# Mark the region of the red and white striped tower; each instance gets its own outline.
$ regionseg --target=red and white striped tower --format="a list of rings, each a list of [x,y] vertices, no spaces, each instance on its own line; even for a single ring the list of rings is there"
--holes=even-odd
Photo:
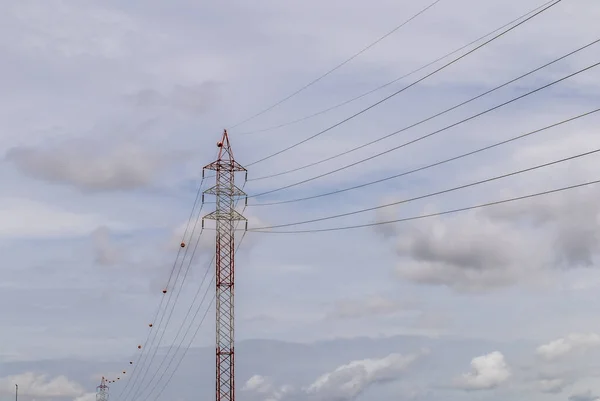
[[[235,186],[234,181],[236,172],[246,172],[246,169],[235,161],[226,129],[221,140],[217,144],[219,150],[218,159],[203,168],[203,176],[205,170],[212,170],[216,172],[216,185],[203,193],[216,196],[216,206],[215,211],[207,215],[202,219],[211,219],[216,221],[216,254],[215,259],[216,275],[215,279],[216,289],[216,401],[235,401],[234,326],[234,262],[235,244],[234,237],[235,231],[234,222],[247,220],[235,210],[235,199],[247,196],[242,190]]]

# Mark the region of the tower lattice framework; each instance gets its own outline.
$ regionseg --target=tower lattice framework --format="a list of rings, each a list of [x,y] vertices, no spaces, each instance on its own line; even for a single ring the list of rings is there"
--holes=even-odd
[[[234,285],[235,221],[242,221],[247,222],[243,216],[235,210],[235,199],[247,196],[242,190],[235,186],[235,172],[246,172],[245,168],[235,161],[226,129],[221,140],[217,144],[219,151],[217,160],[203,167],[203,177],[205,170],[212,170],[216,172],[216,185],[202,193],[216,196],[216,210],[202,218],[204,226],[204,219],[216,220],[216,249],[215,262],[216,274],[215,278],[216,288],[216,401],[235,401],[235,368],[234,345]]]
[[[104,377],[102,377],[100,385],[96,387],[96,401],[108,401],[109,395],[109,388]]]

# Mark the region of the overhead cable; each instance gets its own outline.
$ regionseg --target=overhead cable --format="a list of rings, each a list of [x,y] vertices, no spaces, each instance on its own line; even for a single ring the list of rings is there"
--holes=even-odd
[[[589,186],[600,183],[600,179],[591,181],[550,190],[512,198],[480,204],[472,206],[454,209],[436,213],[427,214],[392,220],[355,225],[316,229],[281,231],[256,231],[248,230],[256,233],[277,234],[290,234],[313,233],[339,231],[386,225],[417,220],[439,216],[461,212],[488,207],[547,195]]]
[[[163,379],[175,356],[179,348],[185,339],[190,329],[192,324],[196,317],[206,296],[206,294],[210,289],[210,285],[207,287],[206,292],[201,301],[196,312],[184,334],[178,347],[172,355],[165,370],[161,374],[159,378],[155,380],[156,376],[163,366],[180,334],[186,322],[207,277],[209,271],[215,260],[214,255],[208,267],[205,272],[197,291],[179,328],[172,343],[150,379],[147,386],[141,389],[141,392],[135,394],[137,396],[132,397],[132,401],[135,401],[136,398],[147,398],[144,394],[149,387],[151,382],[155,384],[148,395],[152,393],[157,384]],[[199,243],[200,237],[198,237],[191,257],[187,269],[189,270]],[[245,233],[243,234],[239,242],[235,252],[239,249],[243,240]],[[239,225],[239,220],[236,224],[236,230]],[[240,198],[236,202],[236,206],[239,204]],[[246,183],[245,181],[242,189],[245,187]],[[213,278],[211,283],[214,278],[214,271],[213,274]],[[155,352],[156,355],[157,348]]]
[[[312,118],[323,114],[353,102],[371,94],[385,88],[422,70],[450,56],[459,52],[514,23],[524,18],[554,1],[555,0],[551,0],[535,8],[503,25],[468,43],[414,70],[395,79],[355,97],[325,109],[292,121],[265,128],[239,133],[236,135],[248,135],[266,132],[289,126]]]
[[[134,369],[124,388],[123,388],[116,397],[120,399],[123,394],[125,401],[139,380],[141,370],[143,370],[148,357],[146,351],[151,349],[160,328],[173,293],[176,292],[175,288],[185,260],[189,247],[185,247],[183,253],[183,257],[172,289],[169,293],[166,306],[160,318],[158,325],[156,324],[165,296],[161,297],[161,301],[157,313],[152,322],[148,336],[143,346],[139,358],[134,365]],[[184,246],[190,226],[192,220],[201,195],[205,180],[202,176],[196,195],[192,209],[188,218],[181,242]],[[170,281],[178,262],[181,252],[184,247],[179,246],[167,285],[163,291],[163,295],[169,289]],[[189,239],[193,239],[198,221],[201,215],[204,204],[201,204]],[[149,337],[155,332],[156,333],[151,341]],[[217,157],[218,151],[217,149],[214,157]],[[198,235],[197,242],[201,239]],[[136,377],[136,371],[138,374]]]
[[[157,325],[155,324],[158,320],[165,298],[167,298],[167,303],[161,317],[161,322],[171,297],[172,291],[170,291],[169,297],[162,296],[157,310],[152,321],[154,323],[152,327],[150,327],[147,337],[143,344],[139,358],[133,366],[132,374],[129,376],[130,378],[118,394],[116,398],[121,398],[121,396],[125,394],[127,395],[131,392],[130,385],[134,386],[138,379],[140,370],[144,368],[144,362],[147,358],[147,347],[153,342],[160,327],[160,323]],[[205,179],[202,178],[197,191],[192,208],[185,227],[181,242],[185,243],[190,226],[201,194]],[[171,289],[171,281],[181,254],[183,249],[179,247],[165,287],[165,289]],[[202,204],[197,214],[201,213],[203,206]],[[184,260],[187,249],[184,249]],[[150,338],[154,333],[154,337],[151,341]],[[194,231],[196,226],[194,225]]]
[[[246,165],[248,167],[255,165],[290,150],[315,138],[339,126],[376,107],[437,73],[442,70],[450,66],[506,34],[520,26],[564,0],[555,0],[554,2],[533,14],[522,21],[505,30],[488,40],[458,57],[422,77],[410,84],[380,100],[342,120],[315,134],[296,143],[264,157]]]
[[[528,76],[577,53],[600,42],[600,38],[591,42],[545,64],[495,87],[467,100],[455,105],[440,112],[410,125],[392,133],[345,151],[318,161],[314,162],[295,168],[281,172],[275,173],[260,177],[250,179],[247,181],[256,181],[276,177],[295,172],[327,162],[354,152],[406,131],[438,117],[481,98]]]
[[[270,111],[279,105],[290,99],[321,80],[362,54],[383,40],[388,37],[431,8],[442,0],[436,0],[402,23],[364,48],[333,68],[294,92],[261,111],[253,115],[230,127],[231,130],[254,119],[259,116]]]
[[[171,372],[167,380],[157,393],[152,401],[156,401],[161,395],[170,383],[174,375],[177,371],[196,337],[205,319],[207,314],[215,299],[216,293],[213,296],[196,329],[187,345],[184,347],[184,351]],[[193,322],[200,310],[199,306],[194,316],[183,337],[176,349],[180,349],[192,326]],[[156,382],[156,385],[162,379],[173,361],[175,357],[176,353],[174,353],[165,370],[161,376]],[[245,230],[235,250],[235,255],[239,251],[246,233]],[[211,288],[209,283],[209,286],[203,297],[204,300],[208,291]],[[214,282],[215,276],[214,271],[210,282]],[[150,390],[150,394],[155,390],[155,386]]]
[[[148,382],[148,385],[139,393],[139,398],[146,399],[153,393],[155,388],[162,379],[169,368],[181,344],[187,335],[192,324],[200,310],[209,292],[214,289],[211,285],[214,281],[215,277],[214,271],[211,279],[201,299],[197,309],[190,322],[188,327],[183,336],[180,344],[172,355],[165,369],[158,378],[155,378],[171,352],[183,329],[187,320],[191,313],[195,303],[201,292],[207,277],[213,266],[215,259],[214,255],[210,262],[206,268],[200,284],[189,307],[175,336],[172,343],[167,350],[163,359],[159,364],[158,367]],[[150,392],[146,393],[150,388]]]
[[[141,376],[137,376],[128,394],[124,397],[123,401],[127,401],[131,394],[135,395],[143,385],[145,376],[146,376],[156,356],[158,350],[166,332],[166,329],[172,318],[175,307],[179,299],[184,284],[189,272],[192,260],[190,260],[182,278],[179,291],[176,290],[177,281],[183,269],[183,265],[187,252],[187,248],[184,252],[184,257],[180,265],[176,276],[173,290],[169,292],[167,303],[167,305],[159,321],[155,337],[148,346],[149,349],[153,349],[153,351],[148,350],[145,360],[141,362],[143,370],[145,368]],[[167,310],[170,300],[174,293],[176,293],[174,302],[173,302],[167,315]],[[201,210],[201,208],[194,224],[194,228],[192,232],[192,236],[199,219]],[[202,229],[196,240],[196,247],[200,240],[203,231]],[[164,326],[161,325],[166,315],[167,319]],[[162,326],[162,331],[159,339],[158,334]],[[148,354],[151,352],[150,358],[148,361]],[[158,337],[158,342],[156,344],[155,341]],[[136,386],[138,380],[140,385]],[[142,381],[139,381],[140,377],[142,377]],[[131,401],[135,401],[133,397]]]
[[[600,107],[593,110],[552,124],[496,143],[468,152],[414,169],[408,171],[365,183],[325,193],[295,199],[291,199],[280,201],[252,204],[248,204],[248,207],[270,206],[275,205],[299,202],[333,195],[365,187],[408,175],[425,170],[451,162],[507,144],[565,124],[591,115],[600,112]]]
[[[158,367],[152,376],[147,381],[147,383],[144,387],[144,378],[140,383],[138,390],[139,394],[135,392],[131,399],[133,401],[137,398],[145,398],[144,393],[155,379],[160,367],[165,361],[173,347],[172,343],[162,361],[158,365]],[[152,358],[145,373],[147,373],[153,361],[157,354],[159,347],[166,332],[166,327],[169,323],[171,317],[175,306],[181,293],[181,289],[177,295],[170,312],[169,319],[161,336],[154,350]],[[182,287],[190,269],[199,245],[201,238],[200,234],[196,240],[191,256],[189,259],[182,282]],[[214,260],[214,255],[212,260],[209,264],[200,283],[199,288],[201,288],[204,284],[211,266]],[[184,319],[184,322],[187,318],[196,299],[195,296]],[[176,341],[183,327],[183,322],[177,332],[174,341]]]
[[[248,198],[255,198],[287,189],[327,176],[374,159],[430,137],[454,127],[474,119],[512,103],[552,86],[565,80],[596,67],[600,64],[600,62],[598,62],[540,87],[507,101],[490,108],[435,131],[376,154],[325,173],[320,174],[285,186],[248,196]]]
[[[258,231],[313,223],[355,215],[415,201],[448,193],[483,184],[532,171],[555,165],[587,156],[600,152],[600,148],[594,150],[578,154],[550,162],[523,169],[493,177],[458,186],[411,198],[382,205],[334,215],[313,219],[255,228],[249,231]]]

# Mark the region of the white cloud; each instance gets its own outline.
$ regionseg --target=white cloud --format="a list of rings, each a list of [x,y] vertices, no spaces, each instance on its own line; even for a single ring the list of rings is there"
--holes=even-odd
[[[551,379],[542,379],[537,382],[540,391],[546,393],[558,393],[562,392],[566,385],[568,384],[565,379],[561,378],[553,378]]]
[[[305,392],[310,395],[314,395],[319,399],[337,401],[345,401],[354,399],[372,385],[379,383],[390,381],[394,381],[400,379],[403,372],[421,356],[428,351],[423,351],[422,353],[409,355],[395,354],[391,354],[386,357],[379,359],[366,359],[353,361],[345,365],[340,366],[333,371],[322,375],[312,384],[305,388]]]
[[[390,221],[398,218],[398,214],[401,209],[399,205],[387,207],[376,209],[375,214],[375,223],[382,223],[386,221]],[[380,224],[374,226],[374,231],[382,236],[382,237],[387,239],[396,237],[399,233],[399,227],[394,224]],[[397,197],[387,196],[381,199],[378,206],[389,204],[397,201],[399,194],[397,194]]]
[[[7,377],[0,379],[0,393],[7,394],[13,394],[15,390],[15,384],[19,384],[19,393],[23,395],[42,398],[63,397],[75,398],[80,396],[84,393],[84,389],[80,384],[70,381],[66,376],[59,376],[51,378],[44,374],[38,374],[31,372],[21,374]]]
[[[260,393],[264,393],[269,391],[272,389],[272,385],[268,378],[264,377],[260,375],[253,375],[244,385],[242,390],[247,391],[255,391]]]
[[[465,390],[489,390],[497,387],[508,380],[511,376],[511,372],[502,353],[497,351],[489,354],[474,358],[471,362],[472,371],[464,374],[460,377],[456,379],[456,386]]]
[[[367,359],[352,361],[318,377],[312,384],[297,390],[292,385],[275,386],[270,378],[259,375],[252,376],[243,386],[243,390],[259,394],[267,401],[278,401],[287,396],[324,400],[339,401],[352,401],[370,387],[379,383],[390,382],[399,380],[406,369],[422,356],[429,353],[425,348],[419,353],[408,355],[403,355],[395,353],[379,359]]]
[[[110,231],[106,226],[102,226],[92,232],[92,240],[95,253],[96,253],[95,258],[96,263],[106,266],[110,266],[115,264],[121,260],[123,254],[123,250],[116,246],[116,244],[111,240]]]
[[[86,393],[82,395],[75,398],[74,401],[95,401],[96,399],[96,393],[94,392],[89,392],[91,393]]]
[[[537,354],[547,360],[554,360],[572,353],[573,352],[582,350],[584,351],[594,347],[600,347],[600,335],[593,333],[572,333],[567,336],[550,342],[546,344],[542,345],[537,348]]]
[[[264,397],[264,401],[278,401],[294,391],[293,386],[285,385],[278,387],[274,385],[270,378],[258,375],[254,375],[243,385],[242,391],[254,392],[259,394]]]

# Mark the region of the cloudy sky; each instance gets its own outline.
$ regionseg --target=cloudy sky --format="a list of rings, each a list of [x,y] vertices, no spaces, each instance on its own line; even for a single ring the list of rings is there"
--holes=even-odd
[[[184,241],[200,244],[193,258],[176,257],[200,183],[208,189],[212,178],[201,180],[202,167],[214,159],[222,130],[228,128],[237,161],[248,166],[248,206],[242,211],[250,223],[236,260],[236,338],[239,342],[237,392],[250,400],[507,400],[597,401],[600,396],[600,324],[598,254],[600,250],[598,187],[590,186],[481,209],[359,229],[305,233],[252,232],[256,228],[312,220],[411,199],[600,149],[600,111],[544,130],[539,130],[600,108],[600,66],[583,70],[598,63],[599,42],[434,119],[423,121],[600,39],[600,4],[593,0],[564,0],[524,24],[355,118],[343,121],[436,70],[485,41],[481,40],[446,58],[441,58],[543,5],[543,0],[443,0],[323,79],[265,113],[238,125],[329,71],[434,2],[429,0],[318,1],[200,2],[187,0],[155,1],[7,0],[0,2],[0,136],[0,244],[1,252],[0,401],[12,400],[16,382],[25,401],[91,401],[100,377],[129,372],[110,388],[113,399],[128,401],[152,398],[186,401],[214,394],[214,312],[209,307],[210,295],[200,302],[211,278],[214,231],[199,229]],[[353,215],[274,229],[279,232],[362,225],[435,213],[599,180],[597,153],[487,183]],[[538,130],[534,134],[438,166],[338,194],[300,200],[411,171]],[[135,387],[128,362],[153,354],[153,347],[138,351],[150,333],[162,338],[157,354]],[[154,320],[161,298],[174,311],[164,332]],[[161,293],[174,265],[183,269],[166,296]],[[209,213],[214,204],[207,203],[193,215]]]

